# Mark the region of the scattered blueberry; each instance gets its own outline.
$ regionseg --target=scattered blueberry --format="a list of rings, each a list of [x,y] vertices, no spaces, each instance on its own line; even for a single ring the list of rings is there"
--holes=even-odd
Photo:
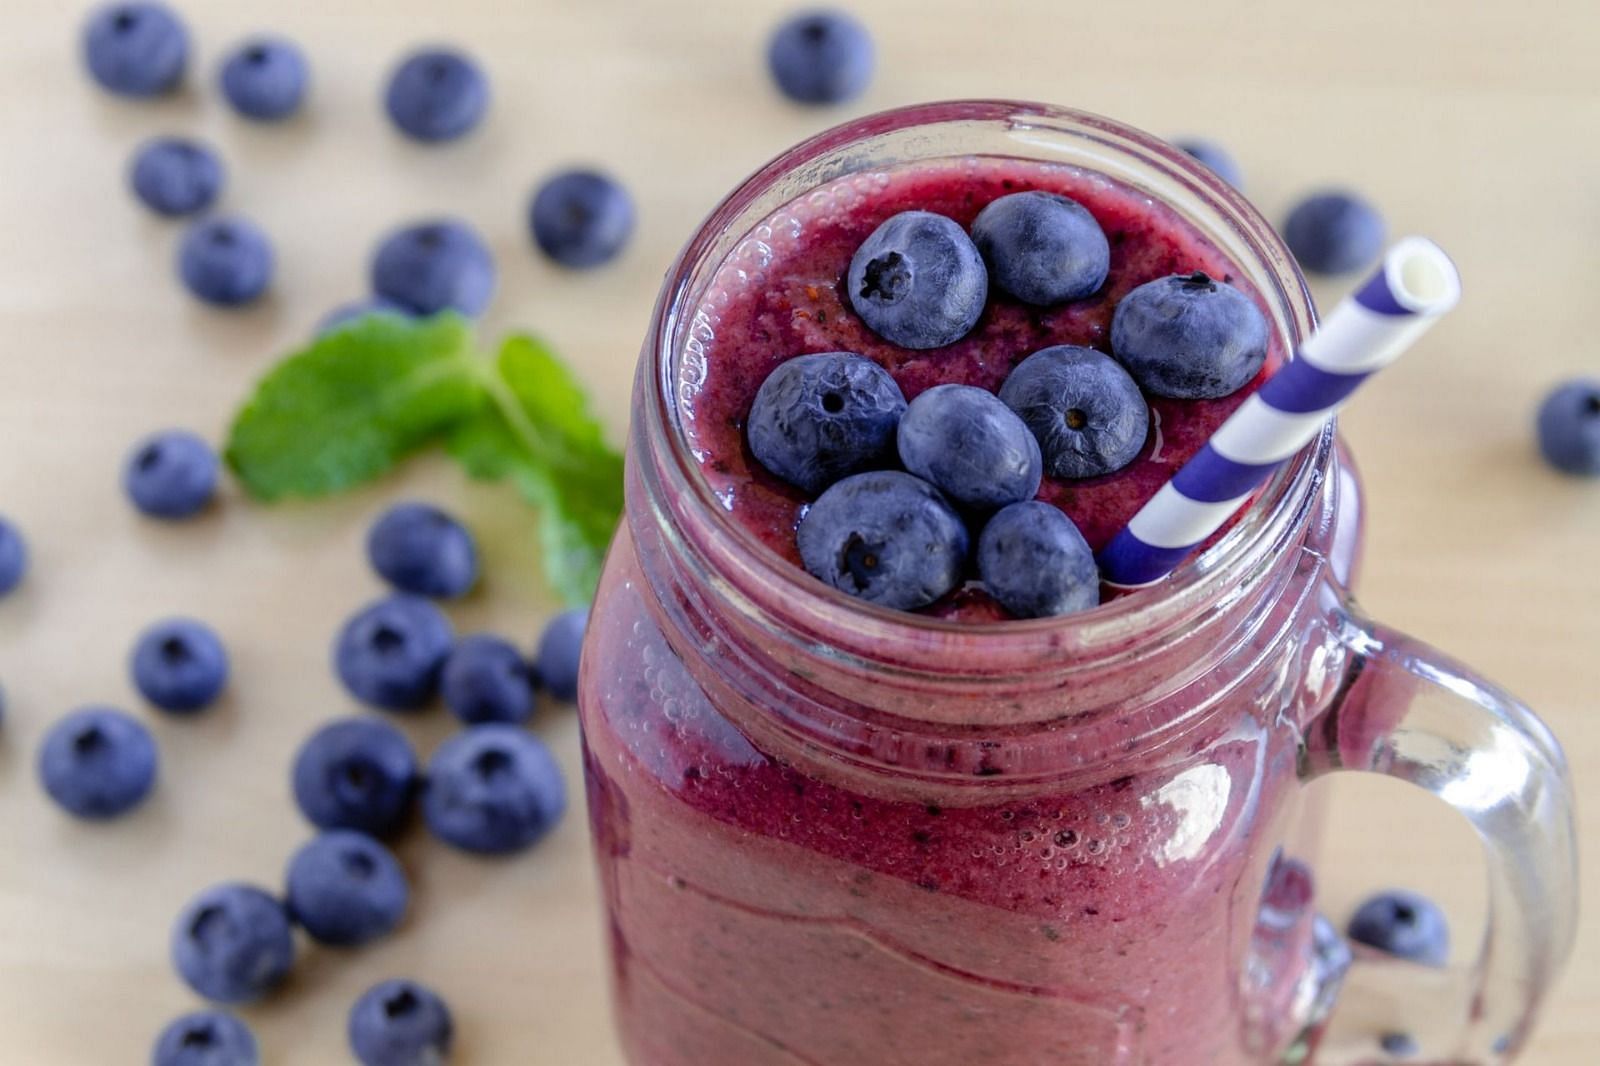
[[[131,662],[131,669],[135,685],[146,699],[159,708],[176,713],[189,713],[204,709],[214,701],[226,683],[230,664],[225,649],[212,629],[196,620],[176,618],[159,622],[145,630],[135,645]]]
[[[377,295],[423,316],[451,309],[469,317],[481,314],[490,302],[496,286],[496,272],[491,253],[475,230],[461,221],[431,220],[403,227],[387,236],[377,249],[371,267],[372,288]]]
[[[912,475],[895,471],[874,471],[848,477],[826,490],[801,519],[797,533],[799,551],[807,571],[836,589],[886,607],[909,610],[930,604],[960,584],[969,543],[966,526],[935,487]]]
[[[460,640],[446,661],[441,678],[441,690],[445,703],[458,718],[468,725],[490,722],[523,723],[533,712],[536,680],[533,670],[514,646],[501,638],[486,634],[473,634]]]
[[[266,290],[273,275],[274,253],[267,235],[252,222],[237,216],[204,219],[193,223],[185,233],[179,246],[178,269],[183,282],[194,296],[206,303],[222,307],[236,307],[252,302]]]
[[[1444,966],[1449,954],[1448,921],[1436,904],[1419,894],[1401,891],[1392,891],[1373,896],[1360,905],[1350,920],[1347,931],[1351,940],[1391,955],[1430,966]]]
[[[19,585],[26,572],[28,560],[28,553],[26,543],[16,526],[0,514],[0,597],[5,596]]]
[[[123,712],[103,707],[88,707],[69,714],[54,724],[40,746],[37,767],[42,784],[53,800],[69,813],[87,820],[104,820],[118,817],[140,804],[150,793],[157,774],[157,748],[146,726]]]
[[[292,857],[286,875],[286,905],[290,915],[312,938],[326,945],[360,946],[388,933],[399,925],[410,897],[406,876],[390,850],[368,835],[350,830],[335,830],[321,834],[303,846]]]
[[[208,444],[195,434],[182,430],[168,430],[150,436],[136,446],[123,469],[123,486],[136,508],[147,516],[171,520],[186,519],[198,513],[209,504],[215,493],[220,470],[218,459]]]
[[[365,299],[350,302],[335,308],[320,320],[315,331],[319,337],[370,315],[393,315],[409,318],[413,317],[413,312],[408,308],[382,297],[370,297]]]
[[[221,68],[220,83],[224,96],[239,115],[261,121],[278,121],[291,115],[300,107],[307,88],[308,66],[302,51],[293,42],[277,37],[257,37],[242,43],[228,57]]]
[[[458,51],[442,48],[419,50],[406,57],[391,75],[385,98],[385,107],[390,118],[401,131],[418,141],[437,142],[452,140],[469,132],[479,123],[487,109],[489,98],[488,83],[483,73],[473,60]]]
[[[561,172],[547,179],[538,189],[531,203],[529,223],[534,240],[542,251],[555,262],[570,268],[588,268],[603,264],[614,258],[627,244],[635,224],[634,204],[625,188],[606,174],[590,170],[573,169]]]
[[[748,418],[747,435],[753,455],[769,472],[813,495],[841,478],[882,464],[893,457],[896,430],[907,405],[901,390],[889,373],[871,360],[845,351],[801,355],[779,364],[759,387]]]
[[[1026,303],[1043,306],[1089,296],[1103,286],[1110,266],[1110,247],[1103,231],[1089,210],[1065,196],[1039,191],[1027,191],[999,197],[982,209],[972,224],[972,238],[988,267],[992,281],[1001,290]]]
[[[300,747],[292,768],[292,787],[298,807],[311,823],[322,829],[352,829],[375,836],[385,836],[397,828],[406,815],[419,778],[417,759],[406,737],[392,725],[373,718],[353,717],[333,721],[316,730]]]
[[[241,1020],[229,1013],[217,1010],[199,1010],[181,1016],[165,1027],[157,1039],[151,1060],[151,1066],[258,1066],[260,1060],[257,1043],[251,1031]]]
[[[1178,140],[1175,145],[1191,157],[1210,169],[1226,182],[1236,188],[1243,188],[1243,175],[1240,166],[1231,154],[1220,145],[1213,141],[1197,138]]]
[[[1114,313],[1111,334],[1112,349],[1116,357],[1143,389],[1155,395],[1180,399],[1211,399],[1229,395],[1253,379],[1265,361],[1269,333],[1264,315],[1249,297],[1232,286],[1198,272],[1160,278],[1136,287],[1119,302]]]
[[[216,154],[202,143],[182,137],[158,137],[145,142],[137,150],[130,172],[130,184],[137,198],[156,214],[173,217],[196,213],[210,206],[220,192],[224,176],[222,165]]]
[[[1578,379],[1561,384],[1545,398],[1539,410],[1537,424],[1540,450],[1551,465],[1568,474],[1593,477],[1600,476],[1600,379]],[[4,591],[4,577],[0,576],[0,591]],[[4,564],[0,562],[0,575],[4,573]],[[5,552],[0,547],[0,560]]]
[[[907,471],[931,483],[958,506],[977,511],[989,511],[1036,495],[1042,478],[1041,451],[1028,426],[995,395],[982,388],[947,383],[926,390],[911,403],[901,421],[897,438],[899,456]]]
[[[367,539],[368,558],[375,571],[399,591],[437,598],[454,598],[467,594],[478,578],[478,557],[475,541],[467,529],[443,510],[424,503],[404,502],[390,507],[372,526]]]
[[[165,93],[177,87],[183,78],[188,56],[188,33],[170,8],[160,3],[129,0],[103,6],[95,10],[86,24],[82,41],[85,61],[94,80],[109,92],[128,97],[149,97]]]
[[[422,707],[434,696],[443,664],[451,649],[454,636],[449,622],[432,602],[415,596],[395,594],[369,604],[348,621],[339,634],[334,649],[334,668],[350,693],[363,702],[389,710],[413,710]]]
[[[1415,1038],[1408,1033],[1402,1032],[1386,1032],[1379,1039],[1380,1048],[1387,1054],[1397,1058],[1410,1058],[1415,1056],[1421,1051]]]
[[[799,103],[815,105],[842,103],[857,97],[867,88],[873,72],[875,57],[872,38],[865,27],[853,17],[840,11],[814,10],[792,16],[779,25],[769,42],[767,57],[770,71],[776,83],[785,96]]]
[[[192,989],[209,1000],[227,1003],[242,1003],[257,1000],[277,986],[287,975],[294,959],[294,944],[288,916],[282,904],[260,889],[240,882],[215,885],[198,895],[180,914],[172,932],[171,953],[175,968]]]
[[[1062,345],[1045,348],[1029,356],[1013,370],[999,391],[999,398],[1022,418],[1041,445],[1046,474],[1059,478],[1087,478],[1112,473],[1133,461],[1142,450],[1149,430],[1149,409],[1135,382],[1119,364],[1102,353],[1088,348]]]
[[[927,349],[948,345],[968,334],[981,316],[987,296],[988,276],[980,253],[966,233],[951,218],[924,211],[905,211],[886,220],[861,245],[852,258],[847,277],[848,294],[853,307],[870,328],[889,341],[906,348]]]
[[[576,700],[578,689],[580,653],[589,616],[588,608],[572,608],[553,617],[546,626],[540,638],[535,659],[536,673],[547,691],[558,700],[569,702]]]
[[[526,848],[543,836],[559,820],[566,807],[565,785],[558,766],[546,746],[532,734],[516,726],[494,723],[469,727],[446,740],[434,753],[428,764],[428,781],[421,800],[425,824],[438,838],[464,850],[486,854],[504,854]]]
[[[1325,274],[1340,274],[1357,270],[1376,259],[1383,247],[1386,231],[1382,217],[1372,205],[1355,194],[1344,192],[1326,192],[1309,197],[1298,204],[1288,216],[1283,231],[1284,240],[1301,266],[1308,271]]]
[[[453,1038],[453,1024],[448,1007],[435,991],[415,982],[406,980],[387,980],[373,987],[353,1005],[348,1020],[348,1037],[352,1049],[361,1066],[438,1066],[449,1060]]]
[[[1093,608],[1099,604],[1100,577],[1093,553],[1070,517],[1048,503],[1031,500],[1010,505],[991,518],[978,539],[977,558],[979,572],[989,592],[1012,614],[1022,619],[1062,615]]]

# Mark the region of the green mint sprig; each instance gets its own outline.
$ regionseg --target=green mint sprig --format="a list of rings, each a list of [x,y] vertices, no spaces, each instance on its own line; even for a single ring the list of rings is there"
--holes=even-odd
[[[331,495],[375,478],[424,445],[439,443],[476,479],[509,481],[537,508],[545,572],[552,586],[570,603],[585,603],[592,597],[605,551],[622,511],[622,458],[606,441],[583,390],[559,358],[541,342],[528,336],[511,335],[492,359],[477,352],[467,321],[451,313],[418,320],[383,314],[366,317],[323,336],[283,360],[262,379],[234,418],[225,458],[251,495],[263,500]]]

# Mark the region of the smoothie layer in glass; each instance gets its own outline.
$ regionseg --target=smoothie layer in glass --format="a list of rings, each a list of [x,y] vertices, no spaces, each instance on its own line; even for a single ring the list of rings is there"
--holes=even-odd
[[[936,384],[961,383],[996,391],[1014,367],[1035,350],[1062,343],[1108,351],[1112,316],[1118,301],[1134,287],[1166,275],[1199,271],[1235,285],[1259,300],[1216,246],[1170,209],[1098,174],[1064,166],[976,157],[849,177],[824,186],[779,211],[742,242],[719,271],[697,313],[693,337],[678,382],[685,431],[709,482],[732,513],[774,550],[799,565],[794,532],[807,496],[764,470],[745,444],[745,421],[757,389],[776,365],[799,354],[840,350],[866,355],[890,371],[909,400]],[[1025,305],[990,287],[989,302],[974,331],[957,343],[925,352],[901,348],[873,333],[851,308],[842,279],[860,242],[888,217],[914,208],[947,215],[966,228],[985,205],[1002,195],[1038,189],[1069,196],[1092,212],[1111,244],[1110,272],[1096,295],[1045,309]],[[1098,550],[1176,471],[1284,358],[1275,340],[1258,378],[1226,398],[1204,401],[1151,398],[1152,432],[1137,460],[1109,476],[1083,480],[1045,479],[1038,497],[1059,507],[1075,521],[1091,547]],[[973,620],[1005,618],[1005,612],[974,583],[929,608],[927,613]]]

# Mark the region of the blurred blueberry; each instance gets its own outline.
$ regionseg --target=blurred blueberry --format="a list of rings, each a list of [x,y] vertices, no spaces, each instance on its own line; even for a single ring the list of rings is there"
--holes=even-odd
[[[282,37],[260,36],[246,41],[229,54],[221,69],[220,82],[224,97],[241,116],[260,121],[277,121],[289,117],[300,107],[306,91],[309,73],[306,59],[297,45]]]
[[[286,904],[289,914],[317,942],[337,946],[360,946],[391,932],[401,921],[409,900],[409,887],[404,873],[392,852],[367,834],[346,830],[335,830],[321,834],[301,847],[292,857],[286,874]]]
[[[244,1003],[260,999],[283,981],[294,961],[294,942],[287,914],[280,902],[253,885],[226,882],[212,887],[199,894],[180,914],[171,933],[171,954],[175,968],[187,984],[201,996],[220,1003]]]
[[[399,591],[435,598],[456,598],[466,594],[477,580],[479,567],[476,545],[471,533],[457,520],[439,508],[419,502],[402,502],[392,506],[382,514],[369,531],[367,542],[368,559],[376,572]]]
[[[219,193],[225,177],[221,162],[212,150],[200,142],[180,137],[159,137],[144,142],[137,151],[130,172],[130,184],[138,199],[159,215],[174,217],[196,213],[210,207]]]
[[[135,645],[131,662],[133,679],[141,694],[159,709],[178,713],[192,713],[208,707],[224,688],[229,670],[229,662],[224,646],[211,628],[193,619],[175,618],[159,622],[146,629]]]
[[[556,699],[571,703],[577,698],[580,652],[588,620],[589,612],[587,608],[573,608],[556,615],[546,626],[540,638],[535,659],[536,672],[545,689]]]
[[[526,848],[548,833],[566,809],[565,783],[552,754],[538,738],[518,726],[493,723],[469,727],[446,740],[431,757],[421,804],[424,821],[434,835],[457,848],[484,854],[505,854]]]
[[[1187,154],[1210,169],[1226,182],[1236,188],[1243,188],[1243,177],[1241,168],[1232,155],[1215,141],[1199,138],[1185,138],[1175,142],[1178,147]]]
[[[1600,379],[1576,379],[1562,384],[1547,395],[1540,408],[1537,421],[1538,438],[1542,454],[1551,465],[1567,474],[1600,478]],[[0,576],[0,592],[4,587],[4,579]]]
[[[179,247],[178,268],[182,280],[191,293],[203,302],[220,307],[236,307],[252,302],[266,290],[271,281],[274,268],[274,253],[267,235],[252,222],[236,215],[196,221],[185,232]]]
[[[416,982],[396,979],[384,981],[364,993],[353,1006],[348,1017],[347,1033],[351,1048],[361,1066],[440,1066],[450,1058],[453,1036],[453,1022],[447,1005],[434,991]]]
[[[188,57],[188,33],[173,11],[162,3],[126,0],[98,7],[86,22],[82,40],[83,54],[92,77],[107,91],[127,97],[150,97],[171,91],[182,81]]]
[[[1431,966],[1444,966],[1449,954],[1448,920],[1437,904],[1417,893],[1396,890],[1377,894],[1369,898],[1358,907],[1348,924],[1347,933],[1351,940],[1397,957]]]
[[[593,170],[573,169],[554,174],[540,185],[532,201],[529,216],[530,229],[539,248],[554,261],[569,268],[589,268],[609,262],[624,248],[633,232],[635,217],[633,202],[625,188],[610,176]]]
[[[158,1036],[151,1058],[151,1066],[258,1066],[260,1060],[257,1042],[249,1028],[235,1016],[224,1011],[208,1009],[188,1013],[169,1023]]]
[[[514,646],[501,638],[487,634],[473,634],[459,640],[445,664],[441,680],[441,691],[446,705],[460,720],[469,725],[490,722],[523,723],[531,716],[534,706],[534,693],[537,680],[533,670]]]
[[[785,96],[799,103],[814,105],[842,103],[858,96],[867,88],[873,74],[875,52],[871,35],[858,20],[841,11],[818,9],[793,15],[782,22],[769,41],[767,59],[772,77]]]
[[[390,723],[367,717],[350,717],[329,722],[306,739],[296,754],[291,773],[293,794],[300,811],[311,823],[322,829],[353,829],[374,836],[388,836],[405,819],[420,776],[416,757],[407,738]]]
[[[70,814],[90,821],[117,818],[140,804],[154,787],[158,762],[156,744],[145,726],[125,713],[107,707],[88,707],[67,715],[52,726],[40,746],[37,767],[42,784],[53,800]]]
[[[134,448],[123,470],[123,487],[136,508],[147,516],[170,520],[186,519],[200,512],[214,498],[220,471],[219,461],[209,445],[197,435],[185,430],[167,430],[147,437]]]
[[[1289,214],[1283,229],[1284,240],[1303,269],[1322,274],[1341,274],[1357,270],[1374,261],[1382,251],[1386,234],[1386,227],[1382,217],[1369,202],[1351,192],[1331,191],[1314,195],[1300,202]]]
[[[429,599],[396,593],[368,604],[345,624],[335,642],[333,659],[336,672],[352,696],[371,705],[393,711],[417,710],[430,702],[436,691],[440,673],[454,641],[450,622]]]
[[[393,123],[408,136],[424,142],[448,141],[466,134],[479,123],[487,109],[489,98],[488,82],[482,71],[471,58],[460,52],[445,48],[431,48],[417,51],[406,57],[391,75],[385,97],[385,108]]]
[[[371,263],[372,287],[377,296],[400,305],[419,315],[428,315],[451,309],[470,317],[481,314],[488,305],[495,290],[497,271],[490,251],[476,231],[463,222],[439,219],[409,225],[392,232],[380,244]]]
[[[27,545],[20,532],[12,522],[0,514],[0,597],[3,597],[18,586],[26,573],[28,561]]]

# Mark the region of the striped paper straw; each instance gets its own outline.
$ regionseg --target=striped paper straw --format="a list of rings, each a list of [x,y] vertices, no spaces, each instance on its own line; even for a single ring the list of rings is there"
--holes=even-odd
[[[1393,361],[1459,301],[1460,276],[1448,256],[1430,240],[1415,236],[1402,239],[1389,249],[1375,274],[1337,306],[1291,360],[1286,363],[1218,429],[1209,440],[1097,555],[1104,580],[1113,586],[1134,587],[1149,584],[1166,575],[1238,510],[1271,474],[1317,435],[1326,423],[1368,377]]]

